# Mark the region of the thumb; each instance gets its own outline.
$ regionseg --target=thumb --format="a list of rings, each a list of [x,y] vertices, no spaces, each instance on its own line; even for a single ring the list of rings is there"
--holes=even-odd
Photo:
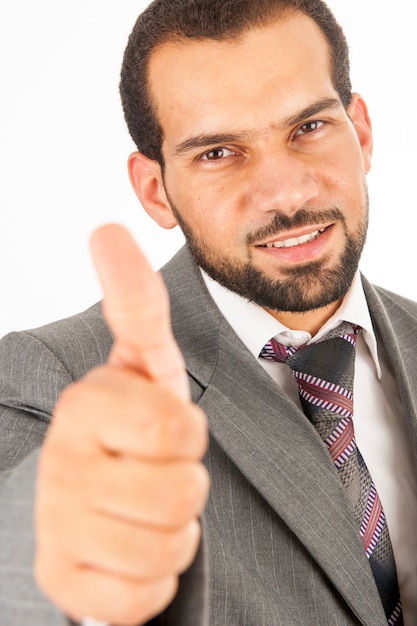
[[[91,236],[91,251],[104,296],[103,311],[114,337],[114,345],[109,358],[109,363],[119,367],[128,369],[162,384],[184,399],[190,397],[183,358],[173,336],[171,328],[168,294],[160,274],[154,271],[129,232],[119,224],[108,224],[97,229]]]

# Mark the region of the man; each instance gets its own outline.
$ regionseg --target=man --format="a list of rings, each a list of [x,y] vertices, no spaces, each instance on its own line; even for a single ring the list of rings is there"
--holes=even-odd
[[[415,351],[416,304],[370,285],[357,271],[367,229],[368,205],[365,177],[370,168],[373,134],[364,100],[350,89],[346,41],[322,0],[156,0],[139,19],[129,41],[122,69],[121,92],[127,123],[139,150],[129,157],[129,178],[144,208],[164,229],[180,224],[188,244],[162,271],[170,303],[160,277],[154,275],[129,235],[118,226],[103,227],[94,234],[91,248],[104,291],[103,316],[99,305],[76,317],[31,332],[11,335],[1,342],[2,402],[1,423],[1,613],[6,624],[62,624],[88,616],[114,624],[300,625],[305,624],[416,624],[417,572],[415,525],[417,521]],[[302,410],[294,377],[287,365],[258,358],[266,341],[275,336],[295,354],[302,344],[320,345],[329,332],[336,333],[341,322],[350,324],[342,339],[357,344],[354,424],[357,442],[378,492],[373,502],[381,502],[376,530],[387,532],[384,549],[395,557],[394,578],[389,580],[396,601],[387,603],[370,556],[364,547],[347,490],[319,433]],[[33,509],[36,541],[31,532]]]

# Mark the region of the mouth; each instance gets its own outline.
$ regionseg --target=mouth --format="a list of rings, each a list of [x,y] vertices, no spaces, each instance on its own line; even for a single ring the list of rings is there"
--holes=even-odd
[[[322,227],[324,228],[317,229],[309,233],[302,235],[298,237],[291,237],[287,239],[281,240],[277,240],[272,242],[259,245],[258,247],[265,248],[290,248],[302,245],[313,241],[317,239],[320,235],[326,231],[328,227]]]

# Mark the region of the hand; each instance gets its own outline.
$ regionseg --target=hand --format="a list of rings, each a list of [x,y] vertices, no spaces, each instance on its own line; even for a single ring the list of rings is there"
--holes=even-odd
[[[93,256],[104,294],[104,313],[114,336],[114,346],[108,361],[65,390],[59,400],[40,456],[35,517],[37,541],[35,572],[39,586],[55,605],[71,618],[79,621],[85,616],[124,626],[143,624],[164,609],[175,596],[179,576],[193,561],[200,539],[199,516],[204,506],[208,491],[208,475],[201,462],[207,443],[205,416],[190,400],[184,364],[171,332],[168,297],[160,275],[155,274],[127,231],[120,226],[108,225],[95,232],[92,239]]]

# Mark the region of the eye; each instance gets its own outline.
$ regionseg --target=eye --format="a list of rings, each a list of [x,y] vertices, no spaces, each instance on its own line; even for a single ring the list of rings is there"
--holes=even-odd
[[[298,136],[307,134],[312,133],[320,129],[324,124],[324,122],[319,120],[315,120],[304,123],[299,129],[298,129],[294,136]]]
[[[218,148],[214,148],[209,151],[205,152],[201,157],[202,160],[207,161],[215,161],[231,156],[235,154],[232,150],[224,147],[220,147]]]

